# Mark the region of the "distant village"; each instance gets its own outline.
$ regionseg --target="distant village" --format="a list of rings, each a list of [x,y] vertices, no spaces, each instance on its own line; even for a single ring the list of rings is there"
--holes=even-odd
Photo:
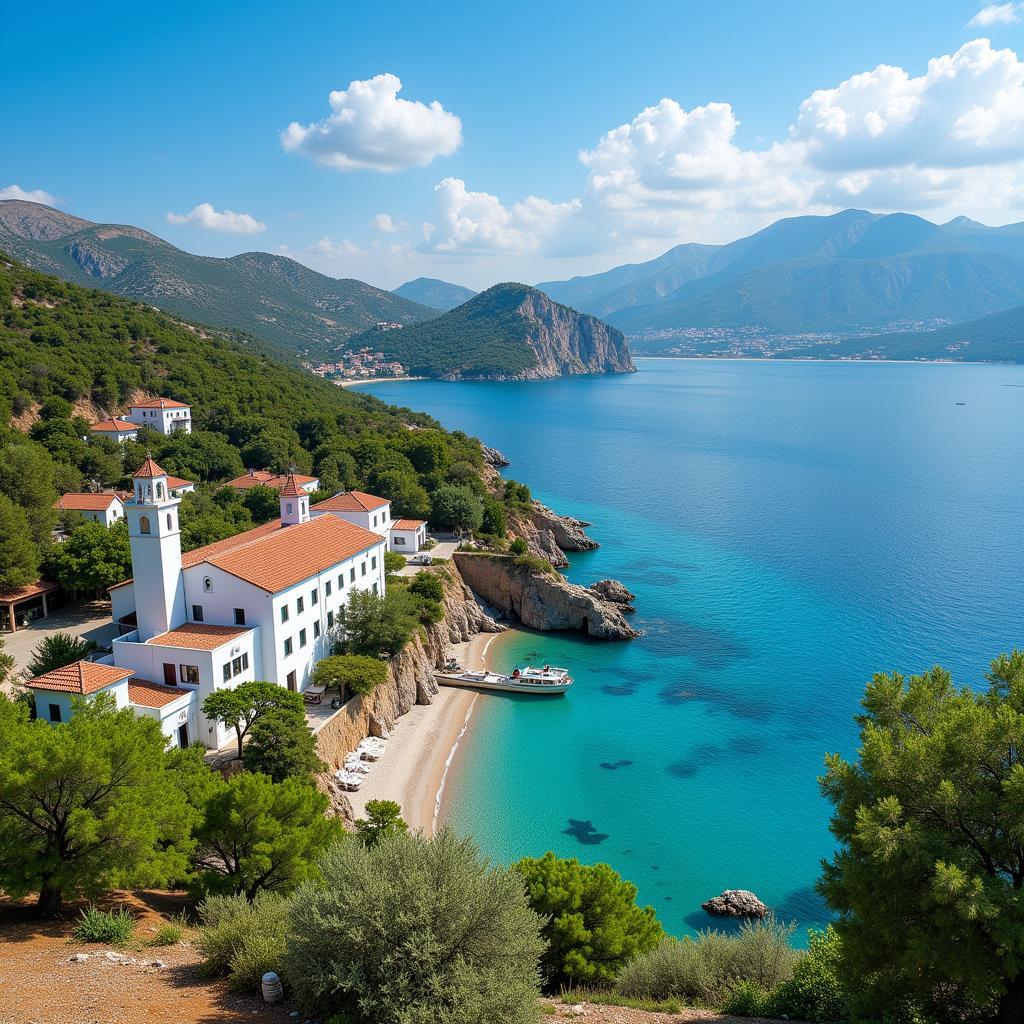
[[[407,368],[400,362],[390,359],[381,351],[376,351],[367,346],[356,351],[339,353],[337,360],[314,363],[304,361],[303,366],[321,378],[342,382],[379,378],[402,377],[407,375]],[[392,322],[378,322],[372,330],[383,332],[402,328],[403,324]]]

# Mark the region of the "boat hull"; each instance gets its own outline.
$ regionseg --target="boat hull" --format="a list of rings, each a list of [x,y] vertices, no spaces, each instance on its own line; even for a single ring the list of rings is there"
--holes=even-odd
[[[563,694],[573,685],[571,680],[561,683],[532,683],[492,674],[482,678],[475,678],[454,674],[437,673],[434,677],[439,684],[444,685],[490,691],[537,694],[554,696]]]

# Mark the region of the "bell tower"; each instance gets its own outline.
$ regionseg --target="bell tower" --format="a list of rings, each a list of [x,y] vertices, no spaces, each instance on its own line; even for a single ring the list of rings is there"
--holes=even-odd
[[[307,492],[298,486],[294,478],[294,469],[290,469],[284,486],[280,492],[281,526],[286,526],[300,524],[309,521],[309,496]]]
[[[129,533],[134,581],[134,591],[139,637],[142,642],[184,623],[186,618],[178,511],[179,499],[170,495],[166,473],[147,452],[146,460],[133,476],[134,496],[124,504]]]

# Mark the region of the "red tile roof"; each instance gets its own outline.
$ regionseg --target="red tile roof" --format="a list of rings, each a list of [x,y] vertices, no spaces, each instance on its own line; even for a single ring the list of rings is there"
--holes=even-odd
[[[152,478],[158,476],[167,476],[166,472],[154,461],[151,455],[147,453],[147,457],[143,464],[133,475],[136,478]]]
[[[227,486],[237,490],[246,490],[259,485],[267,486],[279,491],[286,486],[288,478],[287,474],[274,474],[267,471],[252,471],[228,482]],[[293,474],[296,483],[301,485],[319,482],[317,477]]]
[[[413,531],[426,524],[426,521],[414,519],[401,519],[392,523],[392,529],[399,530]]]
[[[389,500],[362,492],[353,490],[336,495],[314,506],[314,511],[350,511],[369,512],[390,504]]]
[[[153,637],[146,642],[147,644],[198,650],[214,650],[236,638],[249,632],[250,628],[244,627],[221,626],[201,623],[190,623]]]
[[[138,431],[138,425],[127,421],[114,418],[100,421],[92,425],[90,429],[95,432],[115,432]]]
[[[0,604],[13,604],[44,593],[49,593],[61,589],[61,584],[51,581],[39,580],[34,583],[18,588],[0,591]]]
[[[172,399],[164,398],[157,398],[146,401],[132,404],[131,408],[159,408],[164,409],[179,408],[190,409],[189,405]]]
[[[282,529],[278,521],[188,554],[189,566],[207,562],[272,594],[293,586],[358,554],[382,544],[384,540],[381,536],[333,516],[324,516]]]
[[[109,508],[112,503],[121,501],[118,495],[111,493],[78,493],[70,492],[63,495],[53,503],[52,508],[64,510],[89,511],[104,511]]]
[[[28,680],[25,685],[31,688],[76,693],[82,695],[89,695],[133,675],[133,670],[87,661],[79,661]]]
[[[306,491],[299,487],[293,473],[289,473],[283,487],[280,491],[280,495],[284,497],[296,497],[308,494]]]
[[[147,680],[135,678],[128,685],[128,694],[130,703],[151,708],[161,708],[184,696],[189,695],[194,691],[181,687],[162,685]]]
[[[169,475],[167,478],[167,485],[170,490],[174,490],[186,486],[194,486],[194,482],[181,478]]]

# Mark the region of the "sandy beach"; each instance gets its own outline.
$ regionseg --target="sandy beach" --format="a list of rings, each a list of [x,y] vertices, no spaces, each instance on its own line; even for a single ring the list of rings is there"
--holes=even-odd
[[[399,719],[391,732],[386,751],[366,778],[359,792],[348,794],[357,816],[361,816],[368,800],[389,799],[400,803],[403,816],[411,828],[431,834],[443,818],[446,789],[455,772],[463,741],[470,727],[484,710],[489,695],[470,690],[443,686],[431,705],[417,705]],[[453,646],[452,655],[468,668],[490,667],[497,646],[512,633],[511,629],[503,634],[480,633],[468,642]]]

